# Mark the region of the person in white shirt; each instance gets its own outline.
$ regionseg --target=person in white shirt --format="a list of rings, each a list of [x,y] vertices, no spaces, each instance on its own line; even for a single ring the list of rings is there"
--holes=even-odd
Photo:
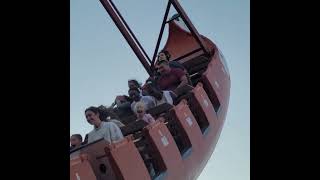
[[[160,90],[156,85],[154,81],[150,80],[147,80],[146,84],[148,89],[148,94],[149,92],[150,96],[154,97],[155,102],[155,106],[158,106],[162,104],[167,103],[171,105],[173,105],[173,98],[176,98],[176,96],[172,91],[168,91],[164,90],[165,91]]]
[[[90,107],[85,110],[85,115],[88,122],[90,124],[94,126],[94,129],[90,132],[88,134],[88,143],[90,143],[103,138],[105,140],[110,143],[114,143],[119,141],[123,139],[124,138],[122,133],[119,127],[113,122],[102,122],[99,116],[99,108],[95,107]]]
[[[134,108],[136,103],[139,102],[143,102],[145,107],[145,110],[147,110],[151,108],[155,107],[155,99],[153,97],[149,96],[142,96],[140,93],[139,89],[135,88],[130,88],[128,92],[130,97],[133,101],[131,104],[131,108],[134,113]]]

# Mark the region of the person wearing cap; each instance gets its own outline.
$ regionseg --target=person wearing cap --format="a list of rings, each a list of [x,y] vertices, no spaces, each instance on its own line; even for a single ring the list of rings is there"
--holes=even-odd
[[[169,57],[171,57],[165,54],[167,53],[161,52],[160,52],[158,56],[158,60],[156,66],[157,71],[159,74],[159,76],[156,81],[161,91],[162,90],[168,90],[173,91],[176,95],[175,91],[176,89],[185,85],[188,84],[188,80],[185,71],[184,71],[180,68],[174,68],[170,67],[169,62]]]

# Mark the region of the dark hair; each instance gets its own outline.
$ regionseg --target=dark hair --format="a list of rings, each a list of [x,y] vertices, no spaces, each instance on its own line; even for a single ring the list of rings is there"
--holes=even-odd
[[[102,121],[107,121],[108,116],[109,117],[115,119],[119,119],[118,115],[114,112],[112,108],[108,108],[105,106],[101,105],[98,107],[99,111],[99,116]]]
[[[95,114],[99,113],[99,117],[101,121],[104,121],[106,118],[106,113],[102,110],[104,109],[100,107],[102,106],[96,107],[92,106],[88,108],[85,110],[85,114],[87,111],[91,111]]]
[[[156,80],[152,79],[148,79],[147,81],[146,79],[146,85],[154,88],[159,91],[160,91],[160,89],[157,83],[156,84]]]
[[[99,113],[99,108],[92,106],[88,108],[85,110],[85,114],[87,111],[91,111],[95,113],[95,114]]]
[[[170,51],[164,50],[162,50],[157,54],[164,53],[167,59],[168,60],[169,60],[171,56],[169,52]]]
[[[133,82],[137,87],[141,88],[141,83],[140,83],[135,79],[131,79],[127,81],[129,82]]]
[[[137,88],[130,88],[128,91],[128,93],[133,90],[138,92],[139,94],[140,92],[141,91]]]
[[[146,82],[146,86],[151,89],[148,89],[149,94],[150,92],[150,90],[159,92],[163,92],[162,91],[159,86],[156,82],[156,81],[152,79],[148,79]]]
[[[110,115],[110,114],[107,107],[106,107],[102,105],[101,104],[98,108],[99,110],[99,117],[101,121],[106,121],[106,120]]]
[[[131,100],[132,99],[128,96],[126,95],[122,95],[125,97],[126,101],[130,102]]]
[[[71,138],[73,136],[77,138],[82,142],[82,136],[79,134],[73,134],[72,136],[71,134]]]
[[[117,114],[113,112],[113,110],[102,105],[98,106],[100,107],[96,107],[92,106],[86,109],[85,112],[86,113],[87,111],[91,111],[95,113],[95,114],[99,113],[99,119],[102,121],[107,121],[107,119],[109,116],[114,119],[118,119],[120,118],[116,115]]]

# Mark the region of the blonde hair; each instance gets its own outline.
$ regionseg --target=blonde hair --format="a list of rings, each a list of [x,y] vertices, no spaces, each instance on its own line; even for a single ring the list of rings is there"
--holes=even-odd
[[[139,107],[139,109],[143,108],[141,109],[145,110],[145,106],[143,102],[140,101],[136,103],[134,107],[134,111],[136,114]]]

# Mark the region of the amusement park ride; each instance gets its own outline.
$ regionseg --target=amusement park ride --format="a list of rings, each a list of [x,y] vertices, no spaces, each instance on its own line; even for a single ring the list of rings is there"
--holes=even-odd
[[[153,179],[162,180],[194,180],[198,177],[213,153],[225,120],[229,102],[230,90],[230,74],[224,58],[222,54],[214,43],[204,36],[200,35],[177,0],[169,0],[164,16],[155,50],[151,60],[148,56],[117,8],[111,0],[100,0],[102,4],[120,31],[149,75],[153,76],[155,69],[155,61],[166,24],[169,28],[168,39],[162,49],[170,52],[171,56],[170,61],[176,61],[182,64],[187,70],[192,84],[181,88],[178,100],[173,105],[165,104],[149,110],[157,122],[144,126],[138,125],[136,121],[132,121],[133,115],[123,116],[120,120],[127,125],[121,129],[125,137],[122,141],[111,144],[102,139],[70,151],[70,180],[149,180]],[[169,11],[172,5],[178,13],[168,19]],[[153,176],[148,169],[150,163],[154,168]]]

